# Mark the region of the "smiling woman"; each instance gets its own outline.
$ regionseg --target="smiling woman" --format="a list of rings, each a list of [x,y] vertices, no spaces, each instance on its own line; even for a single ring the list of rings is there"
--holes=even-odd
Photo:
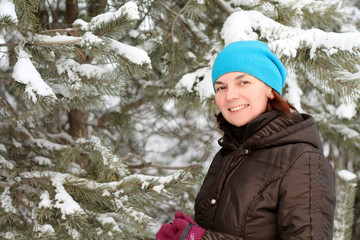
[[[284,85],[287,73],[279,59],[273,54],[265,43],[258,41],[242,41],[229,44],[217,57],[214,63],[212,75],[216,104],[220,111],[217,117],[219,128],[225,133],[219,142],[222,148],[215,156],[195,201],[195,221],[187,215],[177,213],[172,224],[164,224],[156,236],[156,240],[173,239],[192,239],[196,240],[225,239],[273,240],[278,239],[332,239],[335,204],[334,176],[331,166],[324,156],[321,140],[313,119],[310,115],[298,113],[295,108],[281,97],[281,92]]]
[[[219,77],[214,84],[216,91],[215,100],[218,107],[225,119],[234,126],[240,127],[246,124],[266,110],[268,99],[273,99],[274,95],[272,92],[272,88],[256,78],[248,74],[240,72],[229,72]]]

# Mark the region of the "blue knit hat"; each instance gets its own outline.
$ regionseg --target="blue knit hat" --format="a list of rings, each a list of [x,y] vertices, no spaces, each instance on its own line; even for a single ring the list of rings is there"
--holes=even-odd
[[[282,88],[284,85],[287,74],[287,71],[279,59],[273,54],[265,43],[260,41],[237,41],[239,42],[234,42],[226,46],[218,55],[214,63],[212,71],[212,77],[213,85],[218,78],[224,74],[237,71],[247,73],[257,78],[271,87],[281,95]]]

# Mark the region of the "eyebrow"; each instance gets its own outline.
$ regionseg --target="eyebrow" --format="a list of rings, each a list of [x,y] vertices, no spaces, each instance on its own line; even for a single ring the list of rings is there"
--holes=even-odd
[[[234,80],[238,80],[243,78],[244,77],[250,75],[247,73],[242,73],[238,75],[234,78]],[[216,80],[214,84],[214,85],[217,84],[225,84],[223,82]]]

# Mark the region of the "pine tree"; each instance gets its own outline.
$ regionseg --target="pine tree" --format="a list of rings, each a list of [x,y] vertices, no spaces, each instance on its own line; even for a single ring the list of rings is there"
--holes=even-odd
[[[80,4],[73,1],[60,2],[67,8],[44,1],[14,1],[6,2],[14,14],[2,15],[0,19],[4,42],[1,46],[6,54],[1,57],[8,60],[2,67],[1,81],[0,142],[0,237],[8,239],[135,239],[152,238],[153,211],[164,201],[178,194],[188,185],[189,173],[181,170],[165,177],[141,174],[132,169],[128,162],[138,156],[136,151],[131,152],[121,139],[129,129],[121,115],[130,111],[119,103],[130,99],[127,89],[145,82],[144,78],[151,67],[151,60],[145,51],[128,43],[129,29],[135,26],[140,16],[137,5],[133,2],[123,3],[117,8],[104,13],[90,11],[89,15],[77,18],[82,10]],[[54,18],[51,23],[49,13]]]
[[[1,78],[0,145],[0,189],[2,201],[0,227],[7,226],[1,235],[14,234],[18,236],[52,238],[77,234],[88,237],[111,229],[112,235],[107,238],[153,238],[149,232],[152,223],[157,226],[171,219],[177,209],[191,214],[195,195],[204,173],[218,147],[216,141],[219,137],[214,117],[213,90],[210,81],[211,65],[218,52],[228,43],[235,40],[258,39],[268,43],[271,48],[281,59],[289,71],[284,96],[302,112],[310,113],[314,116],[323,138],[326,154],[336,170],[344,169],[359,172],[360,163],[357,159],[360,147],[359,104],[359,52],[358,31],[360,24],[358,1],[305,1],[191,0],[169,1],[136,0],[139,17],[131,19],[135,14],[120,9],[131,1],[71,1],[30,1],[14,0],[17,14],[0,15]],[[41,79],[45,84],[38,88],[26,76],[14,74],[20,59],[33,65],[26,73],[38,72],[37,80]],[[75,215],[61,212],[61,201],[73,200]],[[144,216],[139,229],[140,218],[128,214],[132,212]],[[64,191],[72,198],[59,199]],[[127,50],[132,45],[131,51],[120,52],[123,43]],[[354,221],[359,218],[360,211],[354,213]],[[97,229],[94,234],[84,231]],[[187,172],[177,170],[183,167]]]
[[[336,206],[334,226],[334,235],[333,239],[339,239],[343,240],[352,239],[352,231],[354,212],[353,205],[354,207],[354,201],[356,194],[357,185],[356,180],[356,175],[346,170],[342,170],[337,172],[336,179],[337,183],[337,187],[336,192],[338,193],[336,202]]]

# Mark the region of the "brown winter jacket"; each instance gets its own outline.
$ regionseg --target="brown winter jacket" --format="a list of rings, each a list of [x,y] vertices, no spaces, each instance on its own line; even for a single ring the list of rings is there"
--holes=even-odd
[[[222,148],[216,155],[209,169],[195,203],[195,221],[207,231],[201,240],[218,239],[270,240],[277,239],[332,239],[334,210],[335,206],[334,176],[331,166],[323,155],[322,143],[312,117],[308,115],[295,113],[289,118],[277,111],[271,111],[261,115],[246,126],[237,128],[227,123],[221,126],[225,136],[218,141]]]

